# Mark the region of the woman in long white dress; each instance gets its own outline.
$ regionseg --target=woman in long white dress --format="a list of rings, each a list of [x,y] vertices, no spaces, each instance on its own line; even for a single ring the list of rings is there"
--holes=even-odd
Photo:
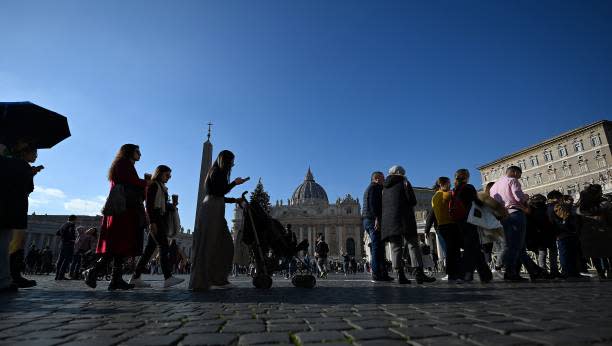
[[[196,291],[204,291],[210,288],[226,288],[230,285],[228,279],[231,272],[234,250],[233,243],[225,217],[225,203],[241,203],[241,198],[230,198],[225,196],[234,187],[242,184],[248,180],[239,177],[230,182],[231,169],[234,165],[234,153],[225,150],[220,152],[215,162],[209,171],[205,181],[206,194],[203,203],[200,217],[197,221],[197,225],[193,238],[193,263],[189,285],[189,289]]]

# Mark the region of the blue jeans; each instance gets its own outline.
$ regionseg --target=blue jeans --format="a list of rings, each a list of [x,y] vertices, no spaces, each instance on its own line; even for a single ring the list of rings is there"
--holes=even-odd
[[[570,236],[557,241],[561,266],[563,274],[569,277],[575,277],[579,276],[578,261],[578,237]]]
[[[380,240],[381,235],[380,231],[377,231],[374,229],[375,221],[370,219],[364,219],[363,224],[365,229],[368,233],[371,243],[371,261],[372,275],[380,277],[384,275],[386,271],[384,267],[385,265],[384,247],[384,243]]]
[[[532,259],[528,255],[525,247],[526,225],[526,217],[523,211],[515,211],[502,221],[505,235],[505,246],[502,256],[502,260],[506,268],[506,272],[513,275],[518,275],[520,271],[521,262],[524,265],[529,273],[534,273],[538,271],[538,267]]]

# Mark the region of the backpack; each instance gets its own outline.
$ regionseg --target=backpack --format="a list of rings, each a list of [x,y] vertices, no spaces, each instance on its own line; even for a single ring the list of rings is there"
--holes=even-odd
[[[458,190],[454,188],[451,192],[451,198],[449,202],[449,213],[451,218],[456,222],[463,221],[467,219],[469,211],[463,202],[460,198],[460,194],[466,185],[464,185]]]

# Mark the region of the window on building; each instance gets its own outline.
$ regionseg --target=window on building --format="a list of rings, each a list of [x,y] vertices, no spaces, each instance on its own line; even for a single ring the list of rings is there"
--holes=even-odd
[[[582,152],[584,149],[583,145],[582,140],[575,140],[574,144],[574,148],[575,152]]]
[[[599,133],[595,134],[592,134],[591,137],[591,143],[593,147],[598,146],[600,146],[602,142],[601,143],[601,138]]]
[[[544,153],[544,157],[546,162],[554,161],[553,160],[553,156],[552,151],[548,150],[547,149]]]
[[[600,151],[597,151],[596,154],[595,158],[597,163],[597,167],[600,168],[604,168],[607,166],[607,162],[605,156],[600,153]]]
[[[524,177],[523,180],[523,186],[525,187],[529,187],[529,177]]]
[[[557,179],[556,170],[553,168],[549,168],[548,173],[549,177],[549,181],[555,181]]]
[[[564,177],[568,177],[571,176],[572,172],[571,171],[571,165],[568,164],[567,161],[563,161],[563,167],[562,165],[563,171],[563,173]]]
[[[586,162],[583,157],[584,156],[579,156],[578,159],[579,172],[582,173],[587,173],[588,171],[588,166]]]
[[[486,182],[488,181],[488,174],[484,173],[486,174],[483,174],[483,181]]]
[[[535,180],[535,183],[538,184],[542,184],[542,175],[543,174],[539,173],[534,176]]]
[[[522,170],[526,170],[526,161],[523,159],[518,161],[518,165]]]
[[[534,167],[538,165],[538,160],[537,156],[531,156],[530,158],[531,166]]]
[[[564,145],[560,146],[559,145],[559,149],[558,147],[560,157],[564,157],[568,155],[566,146]]]

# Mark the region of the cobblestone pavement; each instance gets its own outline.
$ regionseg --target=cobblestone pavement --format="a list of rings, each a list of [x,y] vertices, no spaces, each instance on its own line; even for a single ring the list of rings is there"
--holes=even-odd
[[[373,284],[363,275],[345,277],[332,275],[329,279],[319,281],[317,287],[311,290],[294,288],[287,280],[276,278],[271,290],[255,290],[246,278],[233,279],[237,289],[196,293],[186,290],[186,283],[174,289],[161,289],[161,276],[145,276],[156,288],[121,292],[107,292],[105,283],[101,281],[97,290],[91,290],[81,282],[71,281],[55,282],[49,277],[36,277],[40,286],[0,297],[0,345],[85,345],[89,346],[124,345],[307,345],[321,344],[330,345],[534,345],[538,344],[581,345],[585,344],[612,345],[612,282],[551,282],[516,284],[497,283],[456,285],[440,281],[429,285]]]

